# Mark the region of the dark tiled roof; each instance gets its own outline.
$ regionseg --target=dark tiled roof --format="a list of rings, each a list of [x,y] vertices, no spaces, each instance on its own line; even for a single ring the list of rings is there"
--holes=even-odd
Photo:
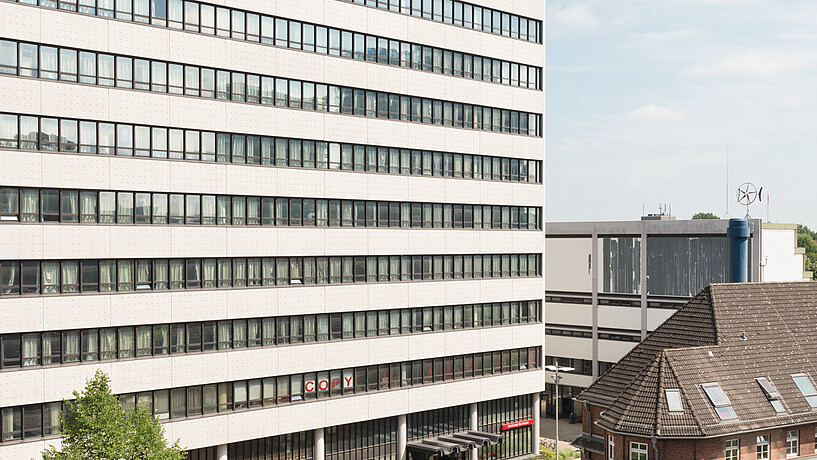
[[[689,437],[714,436],[740,431],[817,421],[817,410],[812,410],[792,379],[791,374],[806,373],[815,381],[817,376],[817,282],[714,284],[706,288],[658,328],[576,399],[606,407],[597,423],[610,431],[662,437]],[[738,419],[721,421],[700,385],[710,382],[718,382],[731,402]],[[756,381],[757,377],[767,377],[778,389],[786,412],[778,415]],[[683,413],[669,412],[664,389],[677,388],[681,394]]]

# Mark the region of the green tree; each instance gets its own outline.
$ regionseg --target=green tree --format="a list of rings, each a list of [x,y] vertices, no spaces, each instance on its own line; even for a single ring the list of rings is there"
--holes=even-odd
[[[701,219],[719,219],[719,216],[715,215],[714,213],[708,212],[698,212],[692,216],[692,219],[698,220]]]
[[[815,243],[815,239],[817,239],[817,234],[809,229],[808,227],[799,224],[797,231],[797,246],[805,249],[805,270],[814,272],[817,271],[817,243]]]
[[[164,435],[164,429],[146,407],[139,405],[134,410],[124,410],[116,396],[112,394],[110,387],[110,379],[103,371],[97,370],[95,376],[87,382],[83,392],[73,391],[74,401],[66,402],[66,410],[60,414],[60,421],[64,437],[60,451],[53,447],[42,452],[43,460],[184,460],[185,452],[178,440],[172,445],[168,446]]]

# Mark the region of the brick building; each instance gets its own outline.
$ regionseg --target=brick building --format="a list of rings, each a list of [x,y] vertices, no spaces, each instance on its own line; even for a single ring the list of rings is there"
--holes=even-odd
[[[817,282],[713,284],[708,286],[576,398],[583,405],[583,434],[573,444],[581,448],[584,460],[638,460],[747,459],[770,460],[788,458],[817,460],[817,390],[814,383],[817,378],[817,309]]]

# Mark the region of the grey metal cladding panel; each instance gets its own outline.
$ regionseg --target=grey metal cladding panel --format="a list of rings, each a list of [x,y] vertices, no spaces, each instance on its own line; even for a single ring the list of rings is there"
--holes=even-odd
[[[725,282],[727,274],[728,253],[726,237],[656,237],[647,239],[647,266],[648,282],[647,290],[649,294],[666,295],[691,296],[703,289],[707,284]]]
[[[615,293],[636,294],[640,293],[641,266],[640,261],[641,239],[636,237],[602,237],[603,262],[602,267],[603,274],[602,293]]]

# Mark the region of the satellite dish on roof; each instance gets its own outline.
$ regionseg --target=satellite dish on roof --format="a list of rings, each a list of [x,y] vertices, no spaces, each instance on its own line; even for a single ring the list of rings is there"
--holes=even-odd
[[[746,214],[745,218],[750,219],[749,210],[749,206],[756,201],[762,201],[762,187],[758,190],[755,185],[749,182],[745,182],[739,186],[737,190],[737,199],[738,203],[746,206]]]

